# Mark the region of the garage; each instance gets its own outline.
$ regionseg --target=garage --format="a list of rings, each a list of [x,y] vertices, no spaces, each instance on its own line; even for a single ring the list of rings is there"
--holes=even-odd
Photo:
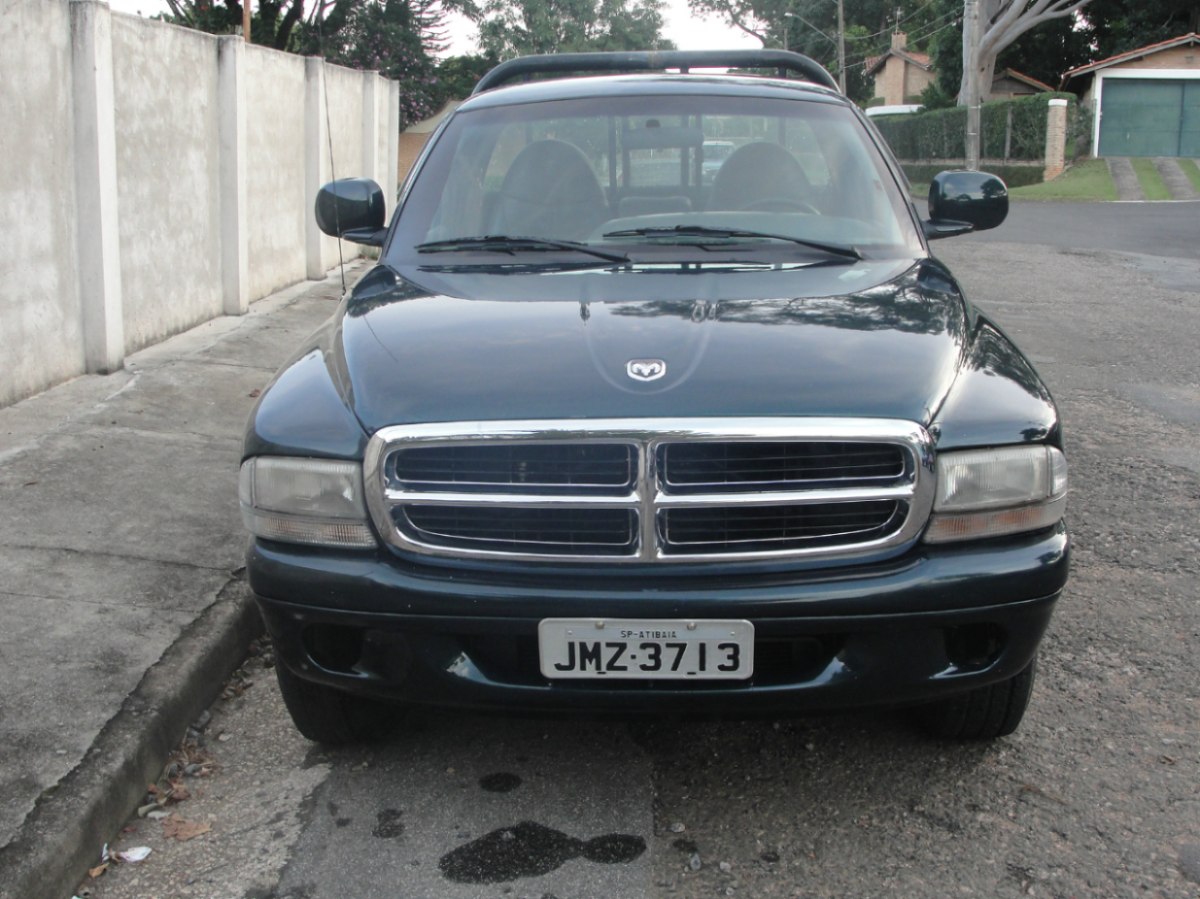
[[[1099,156],[1200,156],[1200,80],[1157,80],[1130,78],[1107,80],[1102,93],[1099,139]]]
[[[1071,70],[1063,78],[1064,88],[1079,93],[1083,104],[1094,111],[1093,153],[1104,156],[1200,157],[1200,37],[1193,33]]]

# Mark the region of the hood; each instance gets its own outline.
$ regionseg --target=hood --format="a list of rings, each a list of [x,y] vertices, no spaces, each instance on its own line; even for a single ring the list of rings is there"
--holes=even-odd
[[[368,433],[391,424],[469,420],[679,416],[839,416],[901,418],[928,424],[953,383],[963,359],[967,309],[954,284],[934,262],[892,261],[802,269],[782,267],[695,270],[639,268],[614,271],[401,273],[379,266],[358,284],[342,308],[333,350],[348,403]],[[652,381],[630,377],[630,361],[662,363],[666,371]],[[659,366],[634,366],[644,374]]]

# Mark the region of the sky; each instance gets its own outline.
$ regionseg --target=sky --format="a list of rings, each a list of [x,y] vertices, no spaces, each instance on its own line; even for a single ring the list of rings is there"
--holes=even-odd
[[[680,49],[712,49],[757,48],[761,44],[743,32],[725,24],[716,18],[702,19],[692,17],[686,0],[666,0],[664,35],[675,42]],[[450,44],[447,56],[474,52],[476,31],[469,21],[457,16],[448,21]],[[108,0],[113,11],[133,14],[152,15],[167,11],[165,0]]]

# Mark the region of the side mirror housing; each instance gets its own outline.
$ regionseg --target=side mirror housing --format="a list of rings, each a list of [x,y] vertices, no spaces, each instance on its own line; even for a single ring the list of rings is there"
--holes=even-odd
[[[1009,206],[1007,188],[1001,179],[989,173],[970,171],[944,171],[935,176],[930,185],[928,203],[930,219],[923,224],[927,239],[937,239],[958,234],[995,228],[1005,220]]]
[[[385,233],[385,203],[382,189],[374,180],[362,178],[346,178],[331,182],[322,187],[318,193],[315,205],[315,215],[318,226],[322,232],[330,236],[343,238],[357,243],[381,247]]]

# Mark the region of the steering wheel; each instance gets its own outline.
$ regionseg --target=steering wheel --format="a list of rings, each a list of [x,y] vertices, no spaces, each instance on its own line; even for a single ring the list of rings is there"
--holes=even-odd
[[[757,200],[740,207],[742,211],[793,212],[800,212],[814,215],[819,214],[817,209],[806,201],[783,198],[766,198]]]

